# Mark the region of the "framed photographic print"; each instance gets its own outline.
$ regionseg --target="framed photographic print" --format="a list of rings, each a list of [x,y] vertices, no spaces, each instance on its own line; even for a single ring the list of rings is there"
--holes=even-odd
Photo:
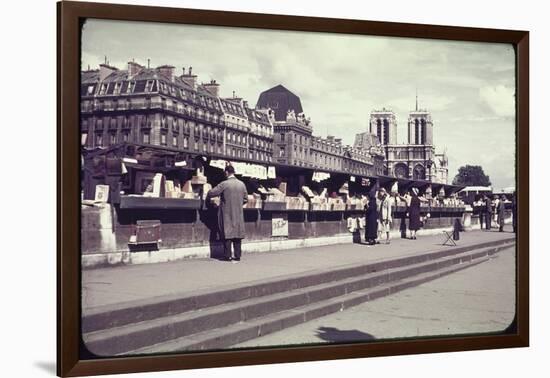
[[[74,376],[514,347],[528,346],[528,236],[529,32],[152,7],[62,1],[58,7],[58,376]]]

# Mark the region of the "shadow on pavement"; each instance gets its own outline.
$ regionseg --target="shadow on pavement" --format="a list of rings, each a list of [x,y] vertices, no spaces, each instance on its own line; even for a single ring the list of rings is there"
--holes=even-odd
[[[336,328],[332,327],[319,327],[317,331],[317,336],[321,339],[330,342],[341,342],[364,341],[368,341],[376,339],[373,335],[356,330],[340,330]]]

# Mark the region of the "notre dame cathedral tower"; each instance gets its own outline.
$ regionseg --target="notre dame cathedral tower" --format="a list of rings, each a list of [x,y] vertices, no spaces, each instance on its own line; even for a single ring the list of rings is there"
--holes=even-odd
[[[433,121],[429,110],[418,108],[418,99],[417,97],[415,109],[408,114],[408,135],[406,144],[397,144],[397,124],[396,117],[393,111],[388,109],[376,110],[370,114],[369,133],[376,136],[385,154],[386,162],[386,175],[396,177],[442,183],[447,183],[448,161],[445,154],[436,154],[433,142]]]

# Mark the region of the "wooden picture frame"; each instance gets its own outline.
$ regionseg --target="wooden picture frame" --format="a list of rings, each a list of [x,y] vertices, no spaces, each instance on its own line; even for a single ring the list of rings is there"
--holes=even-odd
[[[58,307],[57,372],[59,376],[74,376],[170,370],[365,357],[474,350],[493,348],[525,347],[529,345],[529,109],[529,32],[519,31],[411,24],[244,13],[63,1],[57,4],[58,23],[57,106],[58,127],[57,170],[57,241]],[[395,341],[241,350],[228,350],[212,352],[131,357],[88,359],[81,359],[80,310],[80,223],[79,200],[80,151],[79,116],[80,45],[81,21],[86,18],[208,25],[266,29],[339,33],[382,36],[507,43],[514,45],[516,54],[516,171],[518,214],[516,281],[517,299],[516,321],[510,334],[428,338]]]

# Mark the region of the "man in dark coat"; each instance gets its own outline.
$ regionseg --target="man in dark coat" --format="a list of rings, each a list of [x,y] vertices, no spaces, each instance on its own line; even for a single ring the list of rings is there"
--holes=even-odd
[[[241,257],[241,243],[243,238],[245,238],[245,230],[243,206],[247,201],[247,189],[243,182],[234,177],[235,171],[233,166],[229,165],[224,169],[227,179],[208,192],[207,199],[213,197],[220,196],[220,205],[218,209],[218,219],[220,234],[224,244],[224,260],[238,262]],[[233,244],[234,254],[233,259],[231,256],[231,244]]]

